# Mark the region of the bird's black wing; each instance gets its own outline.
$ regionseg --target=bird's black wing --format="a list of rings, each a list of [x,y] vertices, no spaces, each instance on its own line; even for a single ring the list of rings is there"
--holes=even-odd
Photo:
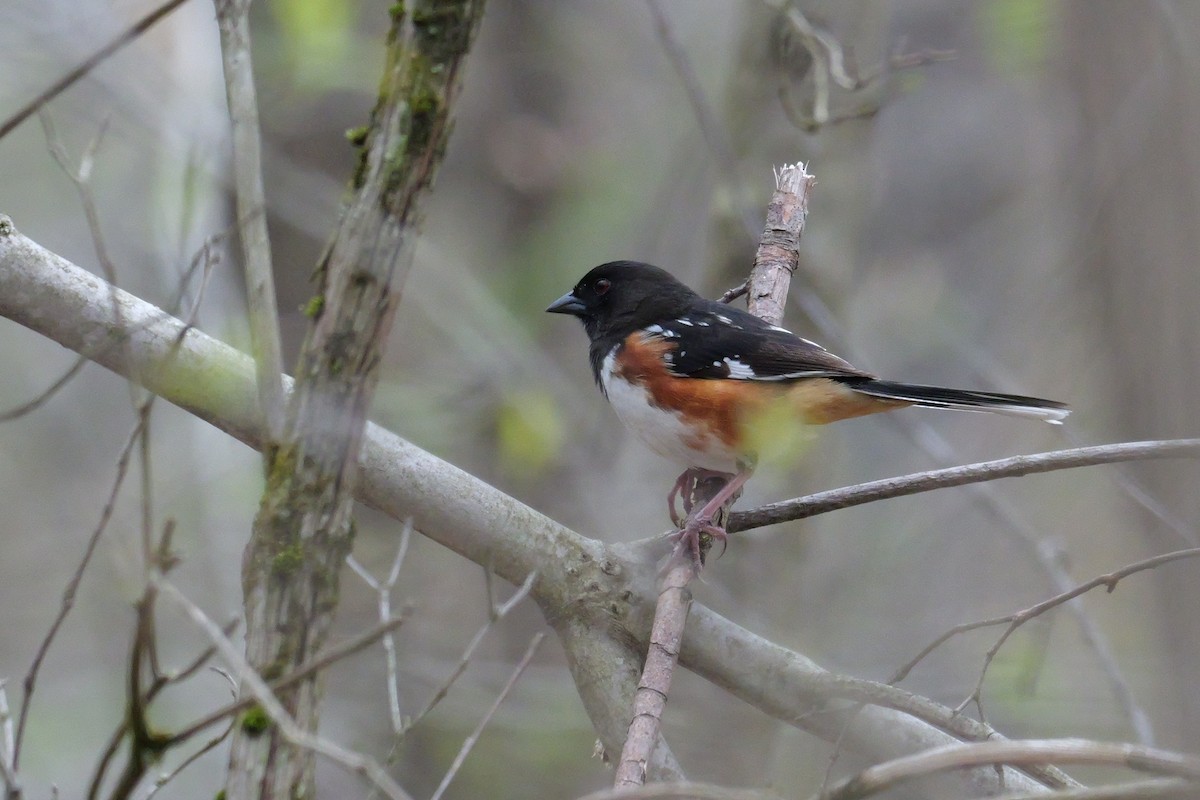
[[[670,372],[681,377],[762,381],[784,381],[817,377],[873,377],[816,344],[780,327],[771,325],[745,311],[707,300],[675,319],[664,320],[645,329],[645,334],[665,339],[675,346],[666,355]]]

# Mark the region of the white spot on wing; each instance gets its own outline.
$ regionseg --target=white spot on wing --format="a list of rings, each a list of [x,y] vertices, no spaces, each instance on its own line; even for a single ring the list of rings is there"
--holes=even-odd
[[[729,377],[735,379],[752,380],[758,377],[752,367],[742,362],[736,356],[732,358],[726,356],[723,360],[729,371]]]
[[[691,327],[695,324],[687,318],[680,318],[675,321],[683,325]]]
[[[668,338],[678,338],[678,334],[671,330],[665,328],[661,325],[657,324],[653,324],[643,329],[643,334],[652,336],[656,335]]]

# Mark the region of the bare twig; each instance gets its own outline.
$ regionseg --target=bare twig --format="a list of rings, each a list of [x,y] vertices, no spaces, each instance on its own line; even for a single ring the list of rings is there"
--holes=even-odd
[[[729,303],[738,298],[746,295],[749,289],[749,281],[747,280],[725,292],[718,298],[718,302],[725,303]]]
[[[237,213],[240,224],[251,338],[257,369],[257,382],[260,406],[269,440],[277,443],[282,433],[284,417],[282,376],[283,372],[282,352],[267,221],[261,157],[261,140],[250,44],[249,0],[215,0],[221,44],[228,107],[232,128],[233,168]]]
[[[125,478],[134,448],[148,425],[148,409],[140,416],[117,460],[115,477],[99,521],[89,537],[82,557],[63,593],[58,612],[36,653],[23,682],[23,695],[19,713],[12,759],[14,771],[19,767],[22,743],[33,696],[41,666],[62,625],[74,606],[77,590],[87,567],[90,563],[100,538],[115,512],[116,500]]]
[[[14,420],[39,408],[50,399],[77,374],[90,360],[87,355],[80,355],[66,372],[56,380],[45,390],[33,399],[11,409],[0,413],[0,423]]]
[[[1124,467],[1118,467],[1107,472],[1111,480],[1135,503],[1156,518],[1178,538],[1180,546],[1200,546],[1200,533],[1191,525],[1167,508],[1161,500],[1153,496],[1147,488]],[[1078,447],[1082,445],[1078,431],[1069,427],[1064,427],[1062,433],[1069,444]]]
[[[651,755],[659,737],[662,715],[666,704],[673,673],[678,660],[680,645],[692,596],[687,588],[695,574],[690,555],[686,553],[673,559],[662,579],[644,667],[633,701],[632,715],[627,736],[616,770],[614,789],[640,786],[644,784]]]
[[[830,80],[845,90],[856,91],[863,85],[856,75],[851,74],[843,47],[832,34],[812,24],[796,5],[785,0],[764,0],[765,4],[782,14],[793,28],[812,57],[812,70],[814,85],[814,93],[811,130],[830,122],[829,102],[830,98]]]
[[[1074,788],[1056,792],[1051,795],[1025,793],[1006,795],[1004,800],[1195,800],[1200,787],[1195,782],[1179,779],[1166,779],[1158,778],[1104,786]]]
[[[391,800],[411,800],[410,795],[401,788],[380,765],[368,756],[349,750],[309,732],[300,727],[287,711],[260,675],[252,669],[237,647],[225,636],[220,627],[213,621],[193,602],[172,584],[159,576],[153,576],[152,580],[162,594],[180,607],[186,615],[211,641],[225,660],[234,667],[241,685],[246,687],[284,737],[294,745],[322,755],[343,767],[362,776],[371,782]]]
[[[0,125],[0,139],[5,136],[73,84],[85,76],[106,59],[134,40],[159,21],[183,4],[187,0],[169,0],[147,14],[45,90]]]
[[[529,595],[537,577],[538,572],[531,572],[508,600],[502,604],[496,605],[489,603],[491,612],[488,620],[477,632],[468,644],[454,669],[436,690],[424,706],[410,719],[405,722],[399,732],[399,736],[404,736],[421,722],[448,693],[458,679],[465,671],[478,647],[488,632],[516,606]]]
[[[177,766],[169,772],[162,775],[155,780],[153,786],[145,796],[145,800],[149,800],[185,770],[206,754],[216,748],[228,737],[238,722],[234,718],[225,729],[205,743],[202,747],[192,753]]]
[[[408,619],[409,613],[406,608],[399,616],[386,620],[339,645],[331,648],[302,665],[295,670],[270,684],[270,688],[274,693],[287,689],[342,660],[367,648],[402,625]],[[172,746],[190,738],[200,731],[227,717],[249,708],[255,704],[255,697],[251,695],[240,699],[210,713],[191,724],[186,728],[164,739],[165,746]],[[218,670],[229,679],[228,673]]]
[[[781,796],[774,792],[757,789],[738,789],[711,784],[692,782],[661,782],[638,787],[629,787],[601,790],[576,799],[579,800],[778,800]]]
[[[978,699],[987,670],[998,651],[1012,634],[1026,622],[1095,588],[1104,586],[1109,593],[1115,590],[1120,580],[1131,575],[1175,561],[1200,556],[1200,547],[1158,555],[1133,563],[1080,584],[1068,591],[1063,592],[1020,611],[1004,616],[958,625],[944,633],[928,645],[915,657],[898,670],[888,681],[893,684],[903,680],[919,662],[945,642],[957,635],[986,627],[1007,625],[1006,629],[987,653],[974,691],[956,710],[961,711],[970,702]]]
[[[787,295],[792,276],[799,264],[799,242],[803,234],[808,210],[809,196],[816,180],[808,173],[803,162],[777,168],[775,175],[776,188],[767,210],[766,220],[749,279],[747,304],[750,312],[774,325],[782,325]]]
[[[387,578],[383,583],[379,582],[352,555],[347,557],[347,563],[377,594],[378,615],[381,623],[391,619],[391,592],[397,582],[400,570],[407,553],[413,529],[411,518],[408,518],[403,526],[397,551]],[[400,707],[398,666],[394,639],[390,633],[382,637],[382,644],[385,651],[386,672],[390,714],[393,733],[398,735],[404,726]]]
[[[744,193],[737,169],[737,160],[732,144],[704,92],[689,57],[677,39],[658,0],[645,0],[655,22],[655,31],[665,54],[678,75],[696,119],[697,125],[730,193],[737,199],[736,205],[742,216],[742,224],[751,237],[757,226],[757,218],[751,210],[752,205],[743,198]]]
[[[1119,766],[1131,769],[1200,781],[1200,757],[1138,745],[1100,742],[1078,739],[982,742],[943,747],[873,766],[821,793],[818,800],[860,800],[885,790],[905,780],[950,769],[991,764],[1029,765],[1051,762]]]
[[[459,770],[485,728],[531,661],[545,637],[544,633],[540,632],[534,635],[525,653],[496,699],[474,730],[466,739],[444,777],[430,800],[439,800]]]
[[[731,514],[729,532],[741,531],[786,521],[802,519],[824,513],[880,500],[980,482],[1065,469],[1128,461],[1200,457],[1200,439],[1177,439],[1118,443],[1019,456],[962,466],[916,473],[813,494],[808,496]]]

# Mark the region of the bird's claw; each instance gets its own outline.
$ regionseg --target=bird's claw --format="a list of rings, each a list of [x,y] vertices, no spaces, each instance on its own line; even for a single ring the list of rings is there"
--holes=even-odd
[[[706,535],[715,541],[720,541],[722,548],[720,555],[724,555],[727,545],[728,535],[724,529],[714,524],[711,519],[689,518],[681,525],[680,529],[667,536],[675,545],[672,558],[682,556],[686,550],[697,574],[703,569],[705,548],[702,547],[702,536]]]

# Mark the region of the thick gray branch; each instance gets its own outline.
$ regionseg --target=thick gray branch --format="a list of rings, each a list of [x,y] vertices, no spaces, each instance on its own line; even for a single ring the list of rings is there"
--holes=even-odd
[[[375,425],[368,425],[364,438],[356,497],[401,521],[411,516],[419,532],[518,585],[533,569],[539,572],[532,594],[575,660],[587,660],[597,680],[579,687],[593,718],[607,712],[610,725],[597,724],[607,746],[620,742],[625,730],[610,720],[623,713],[604,699],[623,693],[622,677],[648,633],[655,595],[653,559],[636,547],[609,547],[571,531],[502,492]],[[0,314],[30,328],[126,377],[137,377],[148,389],[254,447],[262,441],[254,385],[254,365],[249,357],[197,330],[186,332],[180,321],[59,257],[16,232],[8,219],[0,216]],[[813,711],[813,703],[830,700],[834,676],[800,655],[762,639],[695,603],[681,654],[681,663],[769,714],[834,741],[841,733],[839,721]],[[846,747],[871,759],[885,759],[956,741],[929,724],[892,710],[867,708],[842,740]],[[983,769],[953,777],[961,795],[979,796],[981,787],[996,789],[995,774]],[[1007,778],[1010,790],[1035,791],[1038,784],[1015,773]],[[587,640],[590,636],[630,642],[624,649],[610,642],[590,650],[575,644]]]

